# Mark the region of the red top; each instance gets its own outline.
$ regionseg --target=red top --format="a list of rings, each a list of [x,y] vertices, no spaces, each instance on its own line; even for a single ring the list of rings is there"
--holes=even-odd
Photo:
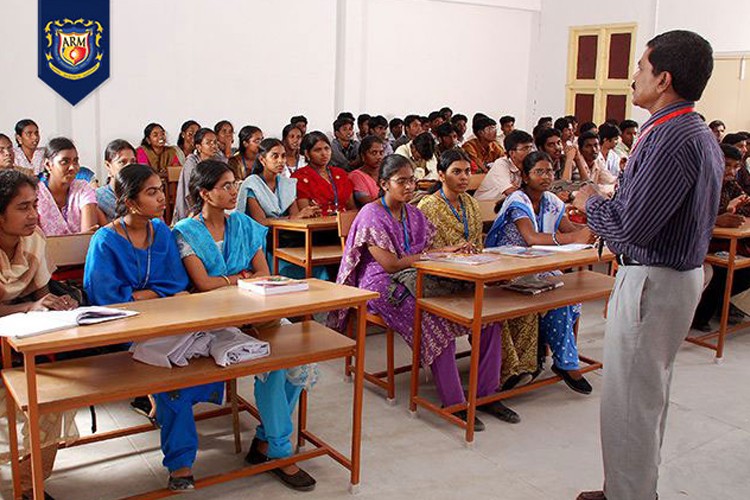
[[[297,180],[297,199],[307,199],[321,207],[323,215],[328,215],[334,212],[345,210],[348,201],[353,193],[353,186],[345,170],[331,166],[327,167],[334,184],[330,183],[309,166],[305,166],[293,173],[291,177]]]

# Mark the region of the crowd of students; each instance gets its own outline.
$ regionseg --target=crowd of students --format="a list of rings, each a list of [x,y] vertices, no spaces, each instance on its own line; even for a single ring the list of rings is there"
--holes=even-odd
[[[191,119],[182,124],[176,145],[169,145],[163,125],[147,124],[139,147],[117,138],[103,151],[107,178],[98,180],[82,165],[73,141],[58,136],[41,148],[39,127],[31,119],[17,122],[14,139],[0,135],[0,316],[21,311],[73,308],[81,301],[99,305],[158,298],[236,285],[238,279],[269,274],[271,253],[267,222],[279,217],[308,218],[357,210],[338,270],[324,266],[313,269],[316,277],[380,292],[380,297],[367,305],[411,346],[415,303],[415,272],[412,264],[429,251],[476,252],[485,246],[590,243],[596,238],[568,204],[582,184],[594,184],[601,193],[612,197],[638,135],[638,122],[577,123],[576,117],[541,118],[531,134],[515,128],[515,118],[474,114],[468,136],[468,118],[445,107],[426,116],[411,114],[402,119],[341,113],[333,123],[333,139],[319,131],[308,131],[305,116],[293,116],[278,138],[267,137],[258,126],[242,126],[236,149],[234,126],[224,119],[210,129]],[[530,382],[544,370],[545,345],[552,351],[552,368],[574,391],[588,395],[592,388],[580,372],[574,326],[580,315],[580,304],[485,326],[481,337],[478,397]],[[193,489],[192,467],[199,446],[191,406],[199,401],[221,402],[222,384],[212,384],[154,396],[170,489]],[[312,383],[313,373],[279,371],[256,378],[255,395],[262,421],[246,459],[251,465],[291,455],[292,412],[302,388]],[[431,370],[441,404],[448,406],[466,401],[455,360],[455,339],[469,330],[446,319],[425,312],[420,359]],[[718,224],[737,227],[750,212],[750,166],[746,132],[723,135],[725,126],[718,120],[710,124],[726,156],[726,173]],[[86,260],[81,297],[58,292],[45,253],[45,237],[94,232]],[[57,444],[65,434],[62,416],[46,416],[45,475],[50,474]],[[300,490],[312,490],[316,481],[295,464],[273,471],[287,485]],[[165,223],[167,168],[182,166],[170,226]],[[694,324],[703,329],[717,309],[719,293],[705,293]],[[498,217],[484,240],[478,199],[496,202]],[[498,402],[480,407],[482,411],[512,424],[521,421],[517,413]],[[427,280],[426,293],[452,293],[462,287],[456,282]],[[343,332],[348,317],[344,311],[330,315],[329,324]],[[279,274],[302,278],[303,269],[282,261]],[[726,276],[717,270],[707,290],[718,290]],[[750,287],[750,273],[734,280],[738,292]],[[470,176],[484,174],[476,193],[468,193]],[[417,181],[435,181],[428,192],[417,190]],[[300,241],[288,236],[279,245],[300,245]],[[23,487],[30,487],[28,468],[23,471]]]

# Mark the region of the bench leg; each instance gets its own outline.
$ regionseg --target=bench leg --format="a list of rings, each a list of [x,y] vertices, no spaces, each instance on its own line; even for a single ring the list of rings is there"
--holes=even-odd
[[[394,337],[394,333],[392,329],[388,328],[386,329],[387,357],[387,385],[388,383],[387,392],[387,403],[391,405],[395,405],[395,366]]]
[[[235,448],[235,453],[237,454],[241,453],[242,449],[239,416],[239,407],[237,393],[237,379],[227,381],[226,385],[232,412],[232,418],[234,438]]]
[[[304,447],[306,443],[303,433],[307,430],[307,390],[302,390],[300,394],[298,405],[298,424],[297,445],[298,451]]]

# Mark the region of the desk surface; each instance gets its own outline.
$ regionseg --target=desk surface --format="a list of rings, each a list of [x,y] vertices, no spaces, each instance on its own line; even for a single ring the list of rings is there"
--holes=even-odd
[[[421,261],[414,264],[416,268],[427,274],[435,275],[464,280],[482,280],[487,281],[508,279],[519,276],[547,271],[588,265],[600,262],[609,262],[614,259],[614,255],[606,249],[600,260],[596,249],[588,249],[582,251],[567,253],[560,252],[550,256],[531,258],[524,258],[498,255],[496,261],[480,265],[470,265],[431,261]]]
[[[141,312],[138,316],[94,325],[73,328],[21,339],[11,337],[7,339],[16,351],[33,353],[53,353],[98,346],[109,345],[181,333],[261,322],[288,316],[300,316],[353,306],[378,297],[376,292],[350,287],[309,278],[310,290],[264,297],[236,287],[226,287],[209,292],[134,302],[114,306]]]
[[[715,227],[713,231],[713,237],[726,239],[737,238],[745,238],[750,237],[750,220],[747,220],[743,225],[737,228],[729,228]]]
[[[271,227],[277,227],[281,229],[294,229],[298,230],[311,229],[337,229],[337,216],[325,216],[323,217],[293,219],[285,218],[267,219],[268,225]]]

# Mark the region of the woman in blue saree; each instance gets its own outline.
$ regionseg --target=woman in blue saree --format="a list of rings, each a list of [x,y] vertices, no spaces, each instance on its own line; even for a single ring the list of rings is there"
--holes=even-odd
[[[486,248],[506,245],[527,246],[538,244],[549,245],[559,245],[571,243],[591,243],[594,237],[588,228],[571,222],[566,215],[564,203],[549,190],[554,178],[554,171],[549,157],[543,152],[532,152],[524,159],[522,173],[522,188],[507,197],[485,241]],[[588,395],[593,389],[580,372],[579,360],[574,330],[574,326],[580,315],[580,304],[551,310],[541,315],[539,326],[541,338],[549,345],[553,355],[553,371],[560,376],[572,390]]]
[[[92,304],[103,305],[171,296],[185,292],[188,285],[188,277],[180,259],[176,242],[168,227],[159,219],[166,207],[166,199],[160,178],[151,167],[136,164],[123,167],[117,174],[114,188],[118,203],[118,218],[95,233],[90,242],[84,273],[84,287]],[[213,383],[154,395],[157,403],[156,418],[161,428],[161,445],[164,456],[163,464],[170,471],[169,488],[176,491],[194,489],[191,467],[196,457],[198,439],[192,412],[192,405],[199,402],[209,402],[220,404],[223,398],[223,383]]]
[[[268,275],[269,271],[264,252],[267,229],[242,212],[234,211],[227,215],[225,211],[232,210],[236,205],[238,193],[235,177],[230,167],[220,161],[208,160],[198,164],[191,175],[189,185],[191,199],[195,201],[194,215],[175,224],[174,231],[181,257],[195,289],[202,292],[236,284],[239,279]],[[315,375],[308,365],[289,370],[280,370],[255,377],[254,393],[261,420],[245,462],[255,464],[292,455],[291,437],[293,430],[292,414],[303,388],[314,382]],[[311,491],[317,482],[297,465],[293,464],[270,471],[287,486],[300,491]]]

